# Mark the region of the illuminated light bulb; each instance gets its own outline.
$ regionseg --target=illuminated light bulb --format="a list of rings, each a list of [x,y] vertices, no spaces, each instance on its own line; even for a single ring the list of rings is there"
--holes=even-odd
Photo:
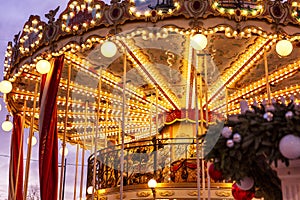
[[[45,74],[49,72],[51,68],[51,65],[49,61],[47,60],[41,59],[43,60],[39,60],[36,65],[36,70],[41,74]]]
[[[32,136],[31,142],[31,146],[34,146],[37,142],[37,138],[34,136]],[[29,144],[29,136],[27,139],[27,144]]]
[[[157,184],[157,181],[154,179],[150,179],[148,182],[148,187],[151,188],[156,188]]]
[[[207,37],[205,35],[201,34],[195,34],[195,35],[191,37],[191,45],[194,49],[199,50],[203,50],[207,45]]]
[[[7,131],[11,131],[13,127],[13,123],[9,120],[9,114],[8,116],[7,114],[6,119],[2,124],[2,128],[3,130],[9,132]]]
[[[291,42],[288,40],[279,40],[281,41],[277,42],[276,47],[276,51],[279,55],[285,57],[283,56],[287,56],[290,55],[293,50],[293,46]]]
[[[65,147],[64,154],[65,158],[68,154],[68,149],[69,148]],[[60,148],[59,152],[61,156],[63,153],[63,148]]]
[[[116,47],[115,43],[108,41],[107,41],[103,43],[101,47],[101,51],[102,55],[109,58],[114,56],[115,55],[117,51],[117,47]]]
[[[12,91],[12,83],[10,81],[4,80],[0,82],[0,92],[4,93],[5,94],[6,94]]]

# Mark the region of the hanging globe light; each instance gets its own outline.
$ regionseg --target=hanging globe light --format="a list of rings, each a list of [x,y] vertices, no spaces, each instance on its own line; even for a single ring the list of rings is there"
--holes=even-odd
[[[196,50],[202,50],[207,46],[208,40],[207,42],[207,37],[205,35],[201,34],[195,34],[195,35],[191,37],[191,46]]]
[[[31,146],[34,146],[37,142],[37,138],[34,136],[32,136],[31,142]],[[29,136],[27,139],[27,144],[29,144]]]
[[[12,91],[12,83],[10,81],[4,80],[0,82],[0,91],[5,94],[6,94]]]
[[[103,43],[101,47],[101,51],[102,55],[108,58],[112,57],[116,54],[117,50],[117,48],[115,44],[116,43],[114,43],[110,41],[107,41]]]
[[[150,179],[148,182],[148,187],[151,188],[156,188],[157,184],[157,181],[154,179]]]
[[[276,47],[276,51],[280,56],[284,57],[290,55],[293,50],[293,46],[291,42],[288,40],[279,40],[281,41],[277,42]]]
[[[93,186],[89,186],[87,189],[87,193],[90,194],[94,193],[93,192]]]
[[[68,154],[68,149],[69,148],[65,147],[64,154],[65,158]],[[62,154],[63,156],[63,148],[60,148],[59,152],[61,156]]]
[[[51,65],[49,61],[44,59],[40,60],[39,60],[36,65],[36,70],[41,74],[45,74],[49,72],[51,68]]]
[[[6,119],[2,124],[2,126],[1,126],[3,130],[9,132],[7,131],[11,131],[13,127],[13,123],[9,120],[9,114],[8,116],[7,114]]]

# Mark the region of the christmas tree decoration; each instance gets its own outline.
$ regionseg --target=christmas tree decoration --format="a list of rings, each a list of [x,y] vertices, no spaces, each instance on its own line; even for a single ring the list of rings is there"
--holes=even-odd
[[[270,112],[266,112],[263,116],[263,118],[267,120],[268,121],[272,121],[273,119],[273,114]]]
[[[221,133],[224,138],[228,138],[231,137],[232,133],[232,129],[229,127],[224,127]]]
[[[288,111],[287,113],[286,111],[285,118],[288,119],[292,119],[294,115],[292,111]]]
[[[278,166],[278,162],[283,162],[287,167],[290,159],[300,158],[300,130],[299,126],[300,116],[300,106],[295,105],[292,100],[289,104],[273,103],[274,109],[272,112],[266,110],[267,104],[253,105],[251,111],[247,111],[232,118],[229,117],[225,123],[221,122],[211,126],[208,130],[206,134],[212,137],[206,137],[205,143],[207,147],[213,146],[213,149],[207,149],[207,153],[204,159],[211,160],[219,159],[219,162],[214,162],[215,168],[221,171],[224,179],[230,179],[238,182],[243,189],[254,188],[259,188],[259,191],[265,199],[280,199],[282,195],[280,180],[273,168]],[[249,188],[243,185],[252,181],[245,182],[245,177],[251,175],[254,185],[249,184]],[[216,143],[212,136],[219,136]],[[232,131],[230,136],[226,134],[228,130]],[[224,137],[223,134],[228,137]]]
[[[211,164],[210,165],[208,170],[209,174],[210,178],[211,178],[215,181],[217,181],[215,182],[219,181],[223,180],[223,176],[221,171],[216,169],[214,164],[213,163]]]
[[[233,136],[233,141],[237,143],[239,143],[241,140],[241,135],[239,133],[235,133]]]
[[[230,148],[232,148],[234,145],[234,141],[232,139],[228,139],[226,143],[226,146]]]
[[[241,182],[239,183],[237,183],[237,185],[240,189],[245,190],[250,190],[254,185],[254,179],[251,177],[245,177],[239,181]]]
[[[285,157],[289,159],[295,159],[300,157],[300,137],[296,136],[292,134],[289,134],[285,136],[280,140],[279,146],[279,150],[281,154]]]
[[[235,200],[250,200],[254,198],[255,194],[253,191],[249,190],[246,191],[239,188],[235,182],[232,186],[232,194]]]

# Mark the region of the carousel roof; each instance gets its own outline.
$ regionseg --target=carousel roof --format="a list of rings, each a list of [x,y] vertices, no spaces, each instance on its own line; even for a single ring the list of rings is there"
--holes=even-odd
[[[99,146],[104,145],[105,139],[117,137],[121,130],[123,90],[126,95],[125,117],[126,123],[125,130],[127,142],[155,135],[156,131],[154,123],[158,115],[158,129],[177,120],[196,120],[189,112],[195,108],[195,75],[201,84],[203,96],[198,99],[203,99],[203,107],[207,103],[211,122],[222,115],[239,113],[239,103],[242,98],[252,103],[256,101],[260,103],[267,98],[266,85],[265,66],[268,66],[271,95],[275,100],[282,97],[299,96],[300,64],[299,56],[300,22],[300,1],[281,2],[277,1],[183,0],[148,2],[123,1],[111,0],[111,6],[97,0],[71,0],[65,10],[55,19],[59,7],[45,15],[49,22],[42,22],[39,16],[30,16],[23,29],[8,45],[5,62],[4,79],[13,83],[13,90],[4,98],[11,113],[26,113],[29,125],[31,116],[34,116],[36,128],[38,124],[38,89],[41,75],[36,71],[36,62],[42,59],[49,59],[64,54],[65,61],[57,99],[58,109],[58,127],[61,137],[66,130],[67,142],[82,144],[84,140],[88,146],[92,145],[95,134],[96,124],[100,127]],[[200,33],[207,37],[208,43],[205,49],[196,52],[191,46],[191,36]],[[276,44],[283,39],[290,41],[294,48],[290,55],[283,57],[276,52]],[[113,41],[117,48],[116,56],[110,57],[103,56],[103,44],[107,41]],[[126,70],[126,89],[123,88],[124,68],[124,53],[128,62]],[[108,52],[114,50],[109,47]]]

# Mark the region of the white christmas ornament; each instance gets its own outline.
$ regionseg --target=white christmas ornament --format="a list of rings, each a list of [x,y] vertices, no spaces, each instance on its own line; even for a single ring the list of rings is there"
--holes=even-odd
[[[240,184],[237,183],[237,186],[241,189],[247,191],[245,190],[250,190],[254,185],[254,179],[251,177],[244,177],[244,178],[240,180]]]
[[[295,159],[300,157],[300,137],[296,136],[292,134],[291,134],[284,136],[280,141],[279,146],[279,150],[283,156],[289,159]]]
[[[232,129],[229,127],[225,127],[223,128],[221,133],[223,137],[228,138],[232,135]]]
[[[239,133],[235,133],[233,136],[233,141],[239,143],[241,140],[241,135]]]
[[[230,139],[229,138],[226,142],[226,146],[230,148],[232,148],[234,145],[234,141]]]

